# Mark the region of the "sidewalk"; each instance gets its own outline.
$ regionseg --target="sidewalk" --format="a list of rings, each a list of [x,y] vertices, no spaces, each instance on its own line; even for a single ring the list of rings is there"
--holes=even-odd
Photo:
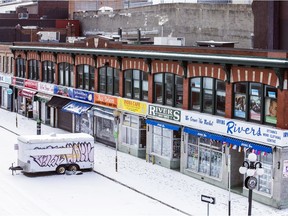
[[[209,204],[209,211],[211,216],[223,216],[228,215],[228,191],[208,184],[185,175],[179,172],[146,162],[144,159],[140,159],[125,153],[117,151],[118,159],[118,172],[115,171],[115,160],[116,150],[99,143],[95,143],[95,171],[150,196],[191,215],[196,216],[207,216],[207,203],[201,201],[201,195],[213,196],[217,200],[215,205]],[[37,134],[36,121],[24,117],[17,114],[18,127],[16,127],[16,114],[0,109],[0,126],[8,128],[18,134]],[[248,198],[237,194],[231,193],[231,215],[236,216],[247,215]],[[288,215],[288,210],[280,210],[269,207],[253,201],[252,214],[254,216],[258,215],[263,216],[267,215],[272,216],[283,216]],[[43,134],[48,134],[52,132],[57,133],[69,133],[60,129],[50,127],[42,124],[41,130]],[[32,132],[31,128],[36,128]]]

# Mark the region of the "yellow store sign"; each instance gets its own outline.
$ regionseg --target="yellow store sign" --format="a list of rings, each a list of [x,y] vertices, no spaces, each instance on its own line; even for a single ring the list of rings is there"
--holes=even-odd
[[[127,111],[134,113],[145,115],[147,114],[147,103],[138,101],[124,99],[122,98],[118,98],[118,103],[117,108],[122,110]]]

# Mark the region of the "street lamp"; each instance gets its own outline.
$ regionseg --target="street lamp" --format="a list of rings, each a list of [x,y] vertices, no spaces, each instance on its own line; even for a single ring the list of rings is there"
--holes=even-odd
[[[118,143],[119,127],[120,113],[121,112],[116,109],[113,111],[114,121],[114,135],[116,147],[115,145],[116,152],[115,159],[115,169],[117,173],[118,170],[118,161],[117,157]]]
[[[256,175],[260,176],[264,174],[264,170],[262,167],[262,166],[261,162],[257,161],[256,163],[257,157],[258,156],[254,153],[250,153],[248,156],[248,161],[244,161],[242,165],[239,169],[239,172],[244,175],[245,174],[247,174],[247,176],[245,180],[245,186],[248,190],[249,188],[248,203],[248,216],[251,216],[252,200],[252,191],[257,185],[257,180]]]

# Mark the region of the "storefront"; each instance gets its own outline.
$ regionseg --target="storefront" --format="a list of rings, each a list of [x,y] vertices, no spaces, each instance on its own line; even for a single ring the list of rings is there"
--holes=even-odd
[[[90,111],[90,114],[87,113],[89,113],[89,109],[93,106],[92,105],[75,101],[72,101],[70,102],[64,106],[63,106],[61,110],[65,112],[71,113],[73,115],[72,118],[72,125],[73,131],[71,132],[82,132],[92,134],[93,128],[93,123],[92,125],[93,118]]]
[[[34,96],[36,93],[36,91],[34,91],[27,89],[18,89],[18,96],[17,101],[18,113],[25,116],[29,118],[33,118],[33,113],[35,112],[36,114],[37,110],[35,108],[37,105],[35,101],[34,100]]]
[[[117,108],[122,111],[122,123],[120,129],[120,134],[119,151],[124,152],[140,158],[146,158],[146,126],[145,117],[147,114],[147,103],[143,102],[135,101],[127,99],[119,98],[118,100],[118,104]]]
[[[61,111],[62,107],[69,103],[71,101],[69,99],[53,96],[50,101],[47,102],[47,106],[50,107],[50,125],[53,127],[62,128],[60,129],[66,130],[70,132],[72,132],[73,128],[72,127],[72,113]]]
[[[285,166],[285,161],[288,161],[288,150],[285,146],[287,142],[287,131],[280,130],[272,127],[245,122],[237,120],[197,113],[190,111],[182,111],[181,123],[185,125],[183,132],[183,139],[181,155],[181,167],[180,171],[185,174],[217,186],[227,189],[229,185],[228,182],[228,176],[230,179],[230,187],[232,191],[237,191],[247,196],[248,190],[244,185],[247,176],[240,174],[239,169],[243,164],[243,160],[247,160],[248,156],[251,152],[255,153],[264,170],[264,174],[260,176],[256,175],[257,181],[257,185],[253,192],[253,199],[263,202],[263,203],[277,207],[286,205],[280,197],[286,197],[285,192],[283,192],[283,188],[288,181],[288,177],[285,173],[288,166]],[[229,170],[229,162],[231,166],[231,170]],[[231,158],[230,162],[227,158]]]
[[[94,122],[94,136],[96,141],[99,142],[103,143],[115,148],[116,144],[115,143],[115,139],[113,134],[114,130],[114,122],[113,109],[106,108],[98,106],[94,106],[92,109],[93,110]]]
[[[48,95],[43,93],[38,92],[35,96],[35,101],[38,101],[37,107],[36,107],[38,115],[35,115],[35,118],[41,120],[42,123],[46,124],[50,124],[50,107],[46,106],[47,102],[51,100],[52,99],[52,95]]]
[[[52,99],[54,92],[54,87],[55,85],[50,83],[38,82],[38,91],[35,96],[36,100],[37,102],[38,100],[38,112],[39,114],[37,118],[39,118],[40,119],[42,123],[49,125],[51,124],[51,108],[46,104]]]
[[[4,74],[0,74],[0,104],[1,108],[9,110],[12,110],[13,106],[12,107],[13,95],[13,88],[11,85],[11,76],[8,76]]]
[[[9,89],[9,85],[5,84],[1,84],[0,82],[0,89],[1,107],[2,108],[9,110],[11,109],[11,106],[12,96],[13,91],[10,87]]]
[[[160,165],[172,169],[180,169],[180,159],[181,153],[180,149],[181,145],[181,127],[180,123],[181,115],[181,110],[152,104],[148,104],[147,117],[146,124],[147,122],[147,144],[146,149],[147,155],[146,160]]]
[[[222,137],[218,135],[209,133],[202,131],[189,128],[185,127],[183,131],[184,133],[184,156],[183,160],[186,161],[185,167],[188,171],[198,173],[212,178],[216,178],[217,180],[221,180],[222,178],[223,161],[225,150],[223,147]]]
[[[147,149],[148,157],[152,156],[153,163],[155,163],[168,168],[173,169],[180,169],[180,155],[181,133],[181,128],[180,126],[160,121],[149,119],[145,120],[148,128],[147,133],[149,147]]]
[[[146,156],[146,127],[145,118],[141,117],[127,113],[123,113],[123,119],[121,127],[121,132],[120,139],[121,141],[119,145],[119,150],[135,156],[141,158],[145,158]]]

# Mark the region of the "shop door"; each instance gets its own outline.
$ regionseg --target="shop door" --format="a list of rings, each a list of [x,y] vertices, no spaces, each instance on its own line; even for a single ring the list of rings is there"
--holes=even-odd
[[[231,189],[234,190],[238,191],[242,191],[243,187],[243,179],[244,179],[242,174],[240,174],[239,169],[242,165],[244,160],[244,152],[239,152],[236,150],[230,149],[231,159]]]
[[[72,126],[73,126],[72,124],[73,114],[68,112],[64,112],[59,109],[57,109],[58,117],[58,128],[71,132],[72,132]]]

